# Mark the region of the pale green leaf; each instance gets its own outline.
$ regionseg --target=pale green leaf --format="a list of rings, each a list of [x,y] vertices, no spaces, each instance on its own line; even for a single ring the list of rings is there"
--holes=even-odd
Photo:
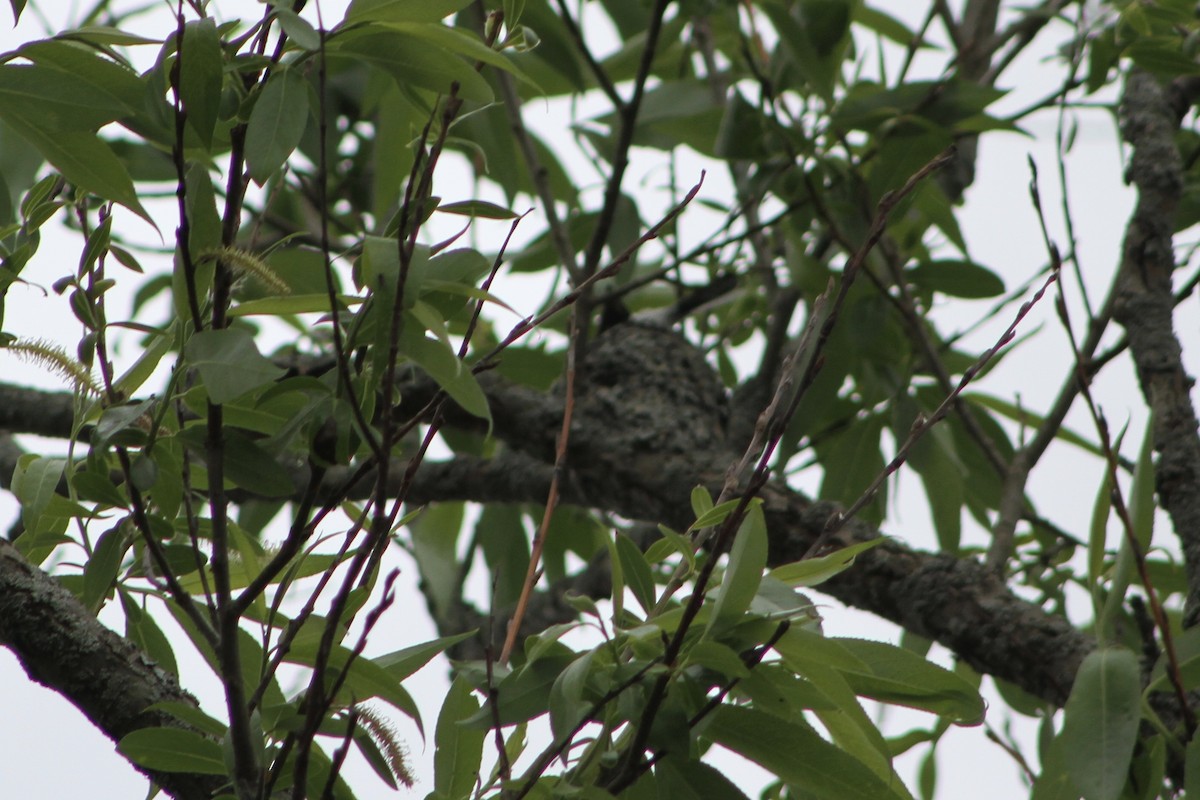
[[[1062,735],[1067,769],[1076,788],[1086,800],[1117,800],[1122,794],[1138,735],[1141,695],[1140,671],[1137,657],[1126,648],[1112,647],[1095,650],[1086,657],[1080,667],[1065,708]]]
[[[749,607],[758,590],[766,563],[768,545],[765,518],[760,503],[754,503],[750,507],[734,541],[726,570],[715,600],[712,626],[708,631],[716,631],[735,624]]]
[[[434,778],[434,789],[438,796],[446,798],[469,797],[477,782],[486,730],[460,724],[479,711],[481,707],[465,678],[459,675],[444,698],[435,731]]]
[[[221,744],[193,731],[163,727],[137,729],[122,738],[117,746],[118,751],[131,761],[144,768],[162,772],[182,772],[213,775],[225,775],[226,771]]]

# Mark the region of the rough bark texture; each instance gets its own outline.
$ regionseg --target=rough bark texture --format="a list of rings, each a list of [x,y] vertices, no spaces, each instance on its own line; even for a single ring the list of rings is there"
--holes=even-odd
[[[100,623],[72,594],[44,572],[28,563],[12,545],[0,538],[0,643],[13,651],[31,679],[68,699],[115,743],[132,731],[148,727],[186,727],[178,720],[162,712],[145,711],[156,702],[174,701],[196,705],[196,701],[183,691],[174,676],[159,667],[134,645]],[[212,797],[224,782],[218,777],[177,773],[158,773],[142,770],[175,798],[199,799]]]
[[[1183,186],[1182,161],[1175,142],[1179,113],[1156,78],[1136,69],[1128,76],[1120,107],[1122,135],[1133,147],[1127,178],[1138,190],[1137,205],[1127,230],[1118,277],[1114,317],[1125,328],[1141,388],[1153,416],[1154,450],[1159,454],[1154,477],[1161,505],[1169,514],[1182,545],[1188,578],[1184,626],[1194,625],[1200,618],[1200,435],[1189,392],[1194,382],[1182,364],[1182,349],[1174,332],[1172,278],[1175,265],[1172,237],[1175,213]]]

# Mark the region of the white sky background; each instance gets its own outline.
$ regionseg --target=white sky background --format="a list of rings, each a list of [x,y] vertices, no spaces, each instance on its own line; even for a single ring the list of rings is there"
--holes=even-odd
[[[76,709],[59,696],[30,683],[12,654],[0,649],[0,796],[29,798],[82,796],[98,800],[144,797],[146,783]],[[1052,113],[1041,114],[1025,126],[1035,137],[988,134],[981,147],[976,179],[959,218],[974,258],[1001,275],[1010,289],[1034,275],[1047,261],[1034,212],[1028,197],[1028,155],[1039,164],[1043,204],[1060,247],[1066,250],[1056,176]],[[1123,183],[1114,123],[1105,111],[1079,113],[1080,134],[1068,162],[1068,182],[1084,271],[1093,293],[1105,289],[1119,257],[1120,241],[1133,199]],[[1023,403],[1033,410],[1046,409],[1070,367],[1069,355],[1049,298],[1027,318],[1022,334],[1040,323],[1048,329],[989,375],[983,387],[1007,398],[1017,386]],[[960,797],[964,786],[977,798],[1011,798],[1028,794],[1011,759],[985,738],[982,728],[951,729],[939,747],[939,798]],[[1030,480],[1030,491],[1041,512],[1070,531],[1085,532],[1102,466],[1065,445],[1052,448]],[[72,349],[79,328],[61,298],[17,285],[10,290],[5,330],[53,339]],[[398,560],[403,569],[399,601],[373,636],[371,651],[377,655],[436,636],[414,587],[415,570]],[[1115,430],[1130,420],[1127,452],[1136,452],[1146,414],[1130,368],[1126,361],[1105,370],[1095,389]],[[1004,87],[1014,91],[991,110],[995,113],[1013,112],[1053,90],[1061,79],[1058,65],[1045,63],[1046,50],[1025,54],[1009,72]],[[921,489],[911,474],[900,474],[900,503],[887,528],[916,548],[937,548]],[[45,287],[75,265],[78,255],[74,239],[46,235],[38,257],[23,276]],[[823,609],[829,634],[894,640],[896,628],[827,600]],[[430,737],[444,686],[444,662],[438,661],[406,686],[421,703]],[[185,687],[197,694],[215,715],[222,716],[223,701],[215,679],[195,660],[180,659]],[[417,732],[396,714],[394,718],[409,745],[419,783],[413,795],[422,797],[432,784],[432,740],[424,750]],[[545,298],[546,288],[502,276],[494,292],[525,315]],[[972,304],[942,301],[937,318],[948,328],[967,325],[991,306],[991,301]],[[0,373],[5,378],[59,389],[54,379],[0,355]],[[0,30],[0,48],[7,49],[44,34],[31,7],[18,30]],[[533,104],[527,109],[533,125],[543,131],[562,130],[562,104]],[[1195,300],[1180,307],[1178,328],[1189,354],[1198,352]],[[929,716],[888,709],[886,734],[933,724]],[[438,192],[450,200],[466,199],[471,183],[447,169]],[[1010,320],[1004,314],[971,339],[971,350],[984,351]],[[920,746],[897,762],[910,789],[916,790],[915,771],[926,750]],[[355,782],[362,798],[391,796],[371,774]],[[750,789],[761,783],[761,769],[743,766],[730,774]],[[1031,721],[1017,720],[1026,756],[1035,758]],[[921,13],[926,4],[877,4],[894,14]],[[917,64],[916,75],[941,68],[945,54],[935,54]],[[1005,726],[1004,705],[993,701],[988,722],[999,730]],[[702,196],[721,197],[719,172],[711,171]],[[653,166],[645,154],[636,160],[630,188]],[[321,4],[329,26],[339,17],[344,1]],[[6,526],[14,505],[7,496],[0,500],[0,526]],[[1092,426],[1077,410],[1068,423],[1086,434]],[[250,3],[217,3],[219,7],[257,13]],[[967,542],[983,543],[984,533],[967,528]],[[106,622],[120,630],[119,614],[104,614]],[[947,653],[936,647],[933,658],[950,666]],[[584,171],[583,184],[594,185],[594,174]],[[551,141],[565,142],[570,138],[560,133]],[[1069,35],[1061,25],[1058,41]],[[173,223],[161,226],[168,237]],[[1077,288],[1068,280],[1069,296]]]

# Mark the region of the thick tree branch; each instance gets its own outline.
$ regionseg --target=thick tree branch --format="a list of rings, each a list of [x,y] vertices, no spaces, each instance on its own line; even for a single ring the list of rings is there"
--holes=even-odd
[[[151,704],[169,701],[197,705],[195,700],[181,689],[176,677],[149,659],[137,647],[100,623],[65,587],[30,563],[9,543],[0,538],[0,642],[17,656],[30,678],[65,697],[114,742],[135,730],[151,727],[187,728],[181,721],[161,711],[146,711]],[[215,795],[225,781],[220,776],[142,771],[175,798],[205,800]]]
[[[1172,237],[1175,213],[1183,187],[1182,162],[1175,141],[1179,119],[1167,93],[1153,76],[1136,69],[1127,78],[1119,110],[1123,138],[1133,146],[1127,177],[1138,189],[1138,201],[1126,232],[1114,306],[1114,318],[1125,328],[1142,392],[1152,413],[1154,448],[1159,455],[1155,472],[1157,492],[1183,547],[1188,583],[1184,623],[1186,628],[1200,620],[1200,439],[1197,419],[1189,394],[1194,381],[1182,364],[1182,349],[1173,329],[1172,275],[1175,265]]]

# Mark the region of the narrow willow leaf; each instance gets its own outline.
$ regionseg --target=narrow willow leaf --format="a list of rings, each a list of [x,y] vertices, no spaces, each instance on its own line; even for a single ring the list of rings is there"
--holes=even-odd
[[[738,754],[760,765],[787,783],[795,785],[809,796],[826,800],[880,800],[903,797],[854,757],[822,738],[810,727],[750,708],[722,704],[701,727],[702,734]]]
[[[184,772],[214,775],[225,775],[226,771],[221,745],[214,741],[196,732],[173,728],[157,727],[136,730],[122,738],[117,746],[119,752],[136,764],[147,769],[164,772]]]
[[[616,536],[616,548],[626,586],[631,590],[644,611],[649,613],[656,603],[656,591],[652,572],[644,554],[640,551],[635,543],[625,535],[618,532]]]
[[[107,143],[89,131],[59,131],[36,127],[14,117],[6,120],[22,136],[31,142],[65,179],[90,193],[116,202],[132,211],[157,229],[155,224],[141,203],[126,168]]]
[[[976,688],[963,677],[941,667],[907,650],[887,643],[858,639],[839,638],[834,640],[867,667],[866,671],[848,670],[843,673],[856,693],[879,701],[930,711],[960,724],[975,725],[983,721],[985,705]]]
[[[1140,674],[1137,657],[1128,649],[1114,647],[1095,650],[1086,657],[1080,667],[1066,705],[1061,739],[1065,749],[1066,766],[1074,785],[1086,800],[1118,800],[1125,785],[1141,719],[1140,706]]]
[[[282,166],[300,142],[308,122],[309,112],[308,83],[294,70],[284,69],[272,74],[251,112],[246,133],[245,154],[251,177],[260,186]]]
[[[755,503],[749,510],[734,540],[728,564],[714,604],[712,631],[717,631],[738,621],[748,608],[759,588],[767,558],[767,535],[765,519],[760,503]]]
[[[352,0],[347,9],[344,25],[367,22],[437,22],[469,5],[470,0]]]
[[[437,796],[448,798],[470,797],[477,780],[486,731],[460,724],[480,710],[480,705],[473,695],[471,687],[462,675],[456,678],[444,700],[435,729],[434,788]]]
[[[499,708],[494,712],[489,708],[483,708],[463,723],[482,729],[489,729],[498,715],[501,726],[524,722],[548,712],[551,689],[559,675],[575,661],[577,654],[555,641],[544,656],[528,663],[505,677],[497,687],[496,695]]]
[[[236,486],[265,498],[281,498],[293,496],[297,489],[288,470],[272,455],[248,436],[236,430],[226,430],[224,464],[226,478]]]
[[[211,146],[220,103],[223,77],[223,56],[218,32],[213,18],[189,21],[184,27],[182,52],[180,56],[179,90],[187,121],[207,148]]]
[[[409,314],[410,324],[405,325],[401,338],[404,353],[424,369],[453,400],[469,413],[486,420],[491,424],[491,415],[486,396],[472,372],[464,367],[454,351],[442,341],[425,337],[418,320]]]
[[[98,612],[115,581],[128,543],[122,530],[118,527],[104,532],[99,538],[84,570],[84,589],[82,599],[83,604],[94,613]]]
[[[1146,421],[1142,445],[1134,472],[1129,501],[1130,516],[1134,525],[1134,535],[1143,552],[1147,552],[1153,536],[1155,470],[1153,460],[1153,418]],[[1133,552],[1126,533],[1122,529],[1119,547],[1107,598],[1097,626],[1101,636],[1112,636],[1114,622],[1122,612],[1126,592],[1134,576],[1135,566]],[[1118,450],[1124,432],[1113,446]]]
[[[257,315],[280,316],[308,313],[327,313],[331,310],[328,295],[314,293],[262,298],[244,301],[229,310],[229,316],[253,316]],[[362,302],[361,298],[341,294],[338,298],[342,309]]]
[[[1187,746],[1185,757],[1185,779],[1184,783],[1185,797],[1200,797],[1200,737],[1193,737]]]
[[[251,333],[239,327],[220,330],[205,330],[192,335],[185,347],[185,354],[190,365],[198,370],[213,403],[223,404],[282,377],[285,372],[262,356]]]
[[[514,219],[519,216],[514,212],[501,206],[481,200],[472,200],[439,205],[437,211],[445,213],[489,219]]]
[[[737,507],[742,500],[736,499],[726,501],[716,506],[712,505],[711,499],[709,499],[707,509],[698,515],[697,520],[689,527],[689,531],[699,530],[721,524]],[[698,504],[694,489],[692,500],[694,509]]]
[[[924,263],[906,272],[918,286],[952,296],[973,299],[994,297],[1004,292],[1004,283],[994,272],[980,265],[968,261],[958,260],[943,260]]]
[[[791,563],[772,569],[769,574],[774,578],[792,587],[815,586],[827,580],[852,566],[857,555],[884,542],[884,536],[867,541],[854,544],[824,556]]]
[[[703,762],[677,758],[672,759],[667,758],[658,762],[654,768],[658,786],[658,797],[671,798],[671,800],[746,800],[747,795],[725,775],[710,765]]]
[[[469,631],[457,635],[436,639],[376,657],[373,661],[388,671],[395,681],[403,681],[424,666],[433,658],[447,649],[473,636],[475,631]]]

